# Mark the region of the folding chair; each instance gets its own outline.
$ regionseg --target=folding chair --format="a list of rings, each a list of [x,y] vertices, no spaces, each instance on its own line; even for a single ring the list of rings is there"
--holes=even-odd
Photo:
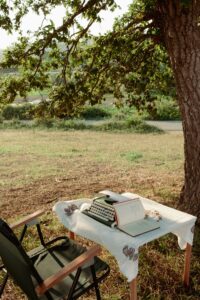
[[[12,224],[11,224],[10,228],[15,229],[22,226],[23,225],[21,232],[19,236],[19,241],[22,243],[25,236],[27,232],[27,229],[33,226],[36,226],[37,231],[38,235],[41,245],[45,246],[45,242],[42,233],[40,224],[40,220],[37,218],[40,216],[45,212],[43,210],[39,210],[27,216]],[[2,295],[8,279],[8,274],[5,269],[3,264],[1,265],[0,266],[0,271],[4,270],[4,274],[1,285],[0,286],[0,297]]]
[[[41,246],[26,253],[20,241],[6,222],[0,219],[0,256],[3,262],[3,266],[21,289],[27,295],[28,299],[35,300],[42,299],[65,299],[72,300],[76,299],[94,287],[97,300],[101,299],[98,285],[109,273],[110,269],[108,265],[97,257],[101,250],[99,246],[94,246],[87,250],[86,248],[65,236],[58,237],[49,242],[45,243],[40,229],[39,228],[41,242]],[[31,222],[26,219],[22,222],[18,222],[17,226]],[[33,214],[31,220],[34,219]],[[13,227],[16,228],[16,223]]]

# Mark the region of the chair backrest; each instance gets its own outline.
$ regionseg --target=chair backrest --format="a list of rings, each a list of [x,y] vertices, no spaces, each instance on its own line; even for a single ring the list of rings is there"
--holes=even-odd
[[[8,273],[26,294],[30,300],[39,300],[35,292],[34,286],[32,278],[34,277],[37,281],[41,282],[42,280],[37,273],[33,265],[31,260],[28,256],[15,235],[11,229],[7,224],[7,223],[0,219],[0,255],[3,263]]]

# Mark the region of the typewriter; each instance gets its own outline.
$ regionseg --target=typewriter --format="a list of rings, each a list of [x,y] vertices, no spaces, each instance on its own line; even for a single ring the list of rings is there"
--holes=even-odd
[[[93,199],[93,201],[89,209],[83,210],[82,213],[106,225],[112,227],[116,225],[115,214],[115,210],[113,206],[113,204],[117,202],[118,201],[114,200],[108,196],[105,195],[105,196],[98,197]]]

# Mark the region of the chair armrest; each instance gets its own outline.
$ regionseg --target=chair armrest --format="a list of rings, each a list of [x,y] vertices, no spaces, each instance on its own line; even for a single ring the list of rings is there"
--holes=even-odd
[[[25,217],[14,223],[9,226],[13,229],[14,229],[31,221],[40,216],[44,213],[44,210],[39,210]]]
[[[62,280],[71,273],[75,270],[77,269],[85,263],[90,260],[95,256],[100,254],[101,250],[101,248],[99,245],[95,245],[79,256],[72,261],[55,274],[44,280],[42,284],[38,285],[35,289],[37,294],[40,295],[44,294],[46,291]]]

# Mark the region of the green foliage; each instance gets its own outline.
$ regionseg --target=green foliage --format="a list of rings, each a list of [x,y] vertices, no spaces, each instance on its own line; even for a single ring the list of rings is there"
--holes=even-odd
[[[132,73],[127,74],[127,79],[125,83],[128,95],[128,101],[129,105],[135,105],[138,110],[147,110],[150,114],[154,109],[154,104],[157,98],[157,95],[170,95],[175,97],[175,86],[173,81],[172,72],[168,64],[167,54],[164,49],[157,45],[151,52],[145,63],[140,65],[140,70],[136,74]],[[159,60],[156,59],[159,57]]]
[[[18,119],[21,120],[30,120],[32,119],[31,112],[33,108],[33,105],[26,103],[28,104],[12,105],[8,105],[3,108],[2,113],[2,117],[6,120]]]
[[[1,112],[0,113],[0,123],[1,125],[4,121],[4,119]]]
[[[39,120],[38,118],[33,126],[37,128],[38,127],[44,128],[48,128],[64,130],[79,130],[90,129],[93,127],[89,125],[88,125],[83,122],[79,120],[72,120],[74,119],[68,120],[64,120],[45,118],[40,118]]]
[[[113,118],[114,120],[118,121],[122,120],[122,121],[128,118],[131,119],[132,117],[132,119],[137,117],[138,115],[138,113],[135,107],[131,107],[126,105],[123,106],[119,108],[117,108],[112,112]]]
[[[127,132],[146,133],[160,133],[163,131],[153,126],[151,126],[145,123],[141,119],[135,118],[137,119],[128,119],[124,121],[110,121],[94,127],[95,130],[104,131],[123,131]]]
[[[1,124],[0,122],[0,129],[17,129],[26,128],[30,128],[32,127],[28,125],[30,124],[27,124],[23,122],[22,122],[18,119],[12,119],[12,120],[5,122],[4,120]]]
[[[98,119],[111,117],[111,113],[104,107],[96,106],[84,106],[84,107],[79,114],[79,117],[87,120],[88,119]]]
[[[153,119],[160,120],[180,120],[180,112],[179,108],[177,104],[172,98],[168,97],[161,97],[161,99],[155,101],[155,108],[156,112],[153,117]]]
[[[16,24],[20,25],[21,18],[31,10],[46,17],[45,23],[31,36],[32,44],[29,36],[24,37],[19,32],[19,39],[12,49],[7,50],[1,63],[1,68],[11,68],[18,69],[20,76],[2,78],[1,82],[0,97],[0,103],[7,104],[13,102],[17,95],[25,95],[33,89],[37,89],[41,90],[45,88],[52,87],[49,96],[49,102],[38,107],[36,114],[47,117],[58,116],[58,117],[71,116],[77,113],[80,106],[83,106],[88,99],[91,99],[91,103],[99,102],[105,92],[105,88],[97,83],[98,74],[93,67],[92,59],[87,55],[87,48],[91,48],[90,43],[91,38],[88,38],[88,30],[95,21],[100,21],[99,12],[105,9],[109,9],[113,10],[116,6],[114,0],[86,1],[64,1],[60,0],[50,1],[45,0],[39,3],[39,4],[32,0],[27,0],[23,1],[19,0],[14,2],[14,10],[11,4],[5,2],[7,11],[13,9],[14,19],[17,20]],[[63,19],[63,23],[60,27],[56,27],[50,17],[52,10],[61,4],[66,13]],[[53,70],[57,70],[57,76],[53,78],[49,75]],[[87,24],[84,28],[80,23],[80,19],[84,19]],[[92,87],[92,98],[91,95],[91,85]]]
[[[22,122],[18,119],[13,119],[10,121],[0,123],[0,129],[12,128],[16,129],[23,128],[35,129],[40,128],[44,129],[73,130],[85,130],[104,131],[125,132],[148,133],[161,133],[161,130],[153,126],[146,124],[141,120],[137,119],[132,121],[128,119],[124,121],[112,121],[112,120],[104,122],[100,124],[90,123],[86,123],[88,122],[78,119],[62,120],[54,118],[40,118],[32,122]]]
[[[124,122],[110,121],[108,122],[107,122],[98,126],[97,128],[96,126],[96,130],[103,131],[125,131],[130,129],[130,127]]]
[[[143,121],[142,120],[142,119],[137,118],[135,119],[128,119],[126,122],[126,126],[131,129],[132,128],[136,129],[135,130],[135,132],[140,133],[160,133],[163,131],[153,126],[147,124]]]
[[[50,118],[38,118],[40,119],[36,119],[34,125],[36,127],[52,128],[54,127],[55,120]]]
[[[0,103],[11,103],[17,95],[24,96],[33,89],[41,89],[49,88],[49,100],[39,105],[35,111],[36,116],[50,118],[56,116],[60,118],[76,116],[81,111],[85,104],[89,102],[93,105],[102,102],[106,93],[110,92],[114,94],[116,106],[120,107],[126,103],[139,109],[152,110],[155,99],[155,94],[174,94],[174,86],[173,77],[164,47],[157,45],[156,40],[160,33],[158,29],[152,21],[152,15],[155,4],[154,0],[137,0],[130,6],[130,10],[119,20],[115,21],[114,31],[98,37],[94,37],[89,34],[90,26],[96,21],[100,21],[99,12],[105,9],[114,9],[115,5],[113,0],[89,1],[85,2],[69,0],[65,2],[58,0],[51,2],[45,0],[38,4],[32,0],[23,1],[18,0],[18,25],[22,17],[31,9],[48,17],[54,7],[61,4],[66,11],[66,15],[61,26],[57,28],[51,20],[43,25],[36,31],[31,44],[29,36],[20,36],[17,44],[11,49],[7,50],[1,63],[1,68],[13,68],[19,70],[20,75],[13,77],[5,77],[1,79]],[[82,26],[79,21],[80,17],[85,19],[86,25]],[[152,11],[149,16],[147,11]],[[55,71],[53,76],[49,75]]]
[[[1,0],[0,5],[0,9],[1,13],[0,18],[0,27],[8,31],[9,32],[11,32],[12,26],[12,22],[9,16],[9,8],[10,10],[8,3],[9,2],[5,0]]]
[[[77,130],[86,130],[93,129],[95,128],[91,125],[85,123],[81,121],[72,120],[68,120],[64,122],[63,121],[60,125],[58,122],[57,127],[58,128],[60,128],[66,130],[72,130],[70,129]]]

